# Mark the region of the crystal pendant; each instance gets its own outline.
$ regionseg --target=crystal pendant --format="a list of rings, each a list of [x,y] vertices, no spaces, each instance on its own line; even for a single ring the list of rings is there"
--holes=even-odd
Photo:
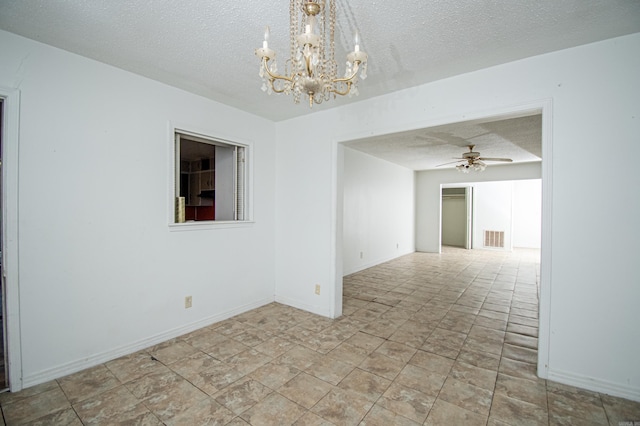
[[[367,77],[367,62],[365,62],[362,66],[362,70],[360,74],[361,79],[365,80]]]
[[[263,81],[263,83],[261,87],[261,90],[264,92],[268,91],[267,90],[267,86],[266,82]]]

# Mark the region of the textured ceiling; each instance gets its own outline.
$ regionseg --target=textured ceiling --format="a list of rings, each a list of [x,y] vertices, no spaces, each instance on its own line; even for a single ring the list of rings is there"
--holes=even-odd
[[[148,77],[275,121],[283,120],[460,74],[532,56],[640,31],[640,0],[413,0],[391,1],[338,0],[337,58],[352,50],[352,37],[356,28],[362,37],[361,48],[369,54],[368,78],[360,84],[360,97],[342,98],[309,108],[305,102],[295,106],[290,96],[263,94],[254,49],[261,46],[265,24],[271,27],[271,45],[283,60],[288,49],[289,3],[283,0],[276,2],[235,0],[0,0],[0,28],[51,45]],[[396,135],[387,140],[369,141],[371,153],[414,169],[427,169],[463,153],[471,135],[483,156],[513,157],[517,161],[528,161],[540,156],[539,148],[531,148],[530,135],[539,131],[537,124],[500,120],[491,124],[465,123],[458,129],[448,126]],[[525,135],[515,142],[513,128],[520,129]],[[415,154],[426,157],[427,150],[433,158],[418,162]],[[362,140],[352,143],[354,148],[364,149]]]
[[[516,162],[532,162],[541,160],[541,139],[542,123],[540,114],[522,117],[488,120],[479,120],[450,124],[388,135],[378,136],[351,141],[343,144],[348,147],[414,170],[423,170],[436,169],[445,162],[450,169],[456,166],[455,159],[459,159],[468,150],[467,145],[475,145],[474,152],[480,152],[482,157],[501,158],[509,158]],[[486,161],[487,165],[502,164]]]
[[[337,54],[340,59],[345,50],[352,50],[352,37],[356,29],[360,32],[362,49],[369,54],[369,78],[362,83],[359,98],[343,98],[310,108],[304,103],[295,106],[290,96],[268,95],[260,91],[261,81],[257,74],[259,61],[253,50],[261,45],[265,25],[271,25],[271,45],[283,60],[288,49],[288,1],[209,0],[0,0],[0,28],[39,41],[137,73],[273,120],[281,120],[467,72],[535,55],[640,31],[640,0],[404,0],[400,1],[362,0],[337,0],[338,12]]]

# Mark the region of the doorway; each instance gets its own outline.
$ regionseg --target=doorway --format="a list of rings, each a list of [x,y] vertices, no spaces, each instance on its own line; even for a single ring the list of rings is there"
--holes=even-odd
[[[463,248],[468,249],[472,249],[473,223],[473,214],[472,187],[453,187],[451,188],[442,188],[442,205],[441,244],[443,245]]]

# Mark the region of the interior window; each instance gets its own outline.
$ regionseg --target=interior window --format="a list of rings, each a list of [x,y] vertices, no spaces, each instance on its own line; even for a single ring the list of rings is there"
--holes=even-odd
[[[246,221],[245,214],[245,160],[246,150],[245,146],[194,135],[183,132],[175,132],[176,172],[176,208],[175,223],[198,221]]]

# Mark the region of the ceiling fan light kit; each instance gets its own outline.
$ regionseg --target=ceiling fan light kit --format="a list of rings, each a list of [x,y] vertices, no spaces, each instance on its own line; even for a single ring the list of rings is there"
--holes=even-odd
[[[290,0],[290,58],[285,61],[283,74],[279,74],[275,51],[269,48],[270,28],[266,27],[262,48],[255,49],[255,53],[261,60],[259,74],[263,81],[262,90],[269,94],[276,93],[292,94],[295,103],[299,103],[303,93],[308,96],[310,108],[314,103],[319,104],[337,95],[358,95],[358,80],[367,78],[367,54],[360,50],[360,38],[356,31],[354,42],[354,50],[348,54],[344,77],[338,77],[338,68],[335,53],[336,0]]]
[[[507,158],[497,158],[481,157],[480,153],[473,151],[475,145],[468,145],[469,151],[462,154],[462,157],[453,162],[441,164],[436,167],[457,163],[462,163],[455,166],[458,171],[464,173],[469,173],[469,171],[481,172],[485,170],[487,166],[483,161],[507,162],[511,162],[514,160]]]

